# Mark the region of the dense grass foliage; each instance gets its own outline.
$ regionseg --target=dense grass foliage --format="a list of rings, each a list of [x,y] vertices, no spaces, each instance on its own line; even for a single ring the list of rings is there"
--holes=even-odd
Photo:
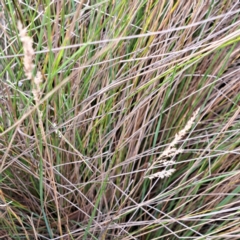
[[[64,239],[138,240],[167,239],[240,239],[240,157],[240,71],[239,67],[240,39],[240,3],[235,0],[212,1],[182,0],[117,0],[111,1],[83,0],[28,0],[24,1],[0,0],[0,195],[0,236],[6,239]],[[24,39],[31,42],[29,46],[34,49],[34,57],[27,51]],[[26,54],[32,56],[30,71],[26,66]],[[28,29],[21,36],[18,20]],[[36,81],[36,74],[42,81]]]

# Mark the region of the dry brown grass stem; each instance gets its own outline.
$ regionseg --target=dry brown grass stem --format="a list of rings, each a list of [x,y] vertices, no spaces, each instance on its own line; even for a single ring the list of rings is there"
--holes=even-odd
[[[33,42],[32,38],[28,36],[27,35],[27,28],[23,28],[23,27],[20,21],[18,21],[18,25],[19,35],[23,45],[24,58],[23,62],[25,73],[25,74],[28,78],[32,79],[32,91],[36,105],[39,105],[41,94],[41,88],[40,84],[42,83],[42,75],[39,69],[34,77],[33,73],[34,69],[35,66],[33,62],[34,58],[34,50],[32,46]],[[62,236],[62,229],[61,218],[59,210],[58,195],[55,180],[53,168],[53,164],[48,148],[47,140],[42,119],[42,110],[41,112],[40,107],[41,106],[37,107],[38,121],[39,129],[40,127],[41,136],[46,148],[46,154],[49,166],[50,167],[47,166],[46,161],[44,158],[44,154],[39,150],[39,153],[41,157],[41,162],[42,160],[44,164],[45,172],[46,176],[49,176],[55,199],[54,198],[57,209],[58,221],[58,228]],[[36,136],[36,139],[38,139],[38,136]]]

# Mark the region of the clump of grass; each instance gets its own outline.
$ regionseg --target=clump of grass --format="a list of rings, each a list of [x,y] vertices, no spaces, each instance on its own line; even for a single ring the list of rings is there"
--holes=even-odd
[[[235,1],[141,1],[117,1],[113,2],[85,1],[31,1],[0,1],[1,13],[0,98],[0,234],[8,239],[173,239],[239,239],[239,156],[239,91],[240,87],[239,74],[239,3]],[[19,19],[24,27],[16,23]]]

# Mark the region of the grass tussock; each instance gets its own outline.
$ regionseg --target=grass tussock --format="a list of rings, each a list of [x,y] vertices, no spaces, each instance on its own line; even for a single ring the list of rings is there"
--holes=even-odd
[[[239,183],[240,93],[239,47],[240,39],[240,5],[238,1],[148,1],[144,0],[134,1],[48,1],[4,1],[0,1],[0,176],[0,237],[7,239],[105,239],[240,239],[240,221],[239,212],[240,188]]]

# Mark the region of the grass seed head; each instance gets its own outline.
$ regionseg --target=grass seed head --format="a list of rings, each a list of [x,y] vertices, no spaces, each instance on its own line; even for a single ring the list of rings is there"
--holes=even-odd
[[[177,155],[182,152],[183,152],[183,149],[177,149],[175,146],[186,134],[191,128],[194,123],[198,113],[200,109],[198,108],[193,114],[192,116],[186,124],[184,128],[176,134],[174,139],[173,140],[169,145],[163,152],[157,160],[152,165],[148,170],[149,171],[155,168],[156,165],[160,163],[164,166],[166,167],[175,163],[176,162],[172,160],[168,160],[168,158],[173,157]],[[150,179],[157,178],[162,178],[170,176],[175,170],[176,169],[172,169],[168,170],[164,170],[153,174],[149,176],[146,177]]]
[[[18,27],[20,39],[23,45],[24,58],[23,61],[25,75],[30,79],[34,77],[33,76],[32,73],[35,65],[33,63],[34,51],[32,45],[33,45],[33,41],[31,37],[27,36],[27,28],[23,28],[22,24],[19,20],[18,23]]]

